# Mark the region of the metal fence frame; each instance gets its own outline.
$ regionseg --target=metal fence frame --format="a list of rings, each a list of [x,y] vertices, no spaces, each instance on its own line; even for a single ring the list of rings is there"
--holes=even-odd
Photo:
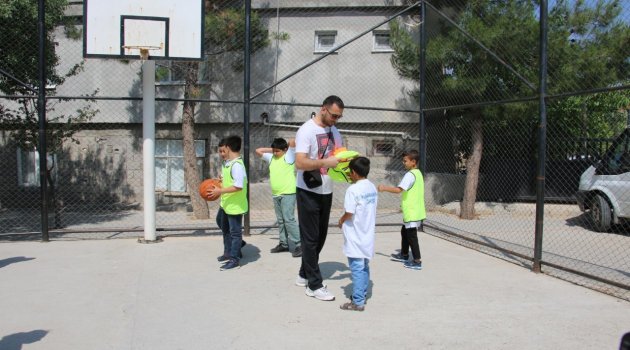
[[[630,291],[630,286],[544,260],[542,257],[543,249],[545,194],[545,174],[547,135],[547,104],[549,100],[573,96],[630,89],[630,85],[625,85],[552,95],[547,94],[547,66],[548,0],[540,0],[540,11],[539,58],[538,67],[539,75],[538,88],[522,76],[512,67],[426,0],[421,0],[400,11],[386,20],[370,28],[335,48],[335,52],[382,25],[407,12],[418,10],[421,17],[420,38],[421,55],[420,60],[420,83],[419,110],[390,109],[384,108],[379,110],[417,113],[420,136],[418,143],[421,155],[420,169],[424,172],[426,168],[426,126],[425,113],[432,111],[536,101],[538,105],[538,151],[536,177],[536,203],[533,257],[518,252],[489,244],[427,223],[428,227],[468,242],[480,245],[530,261],[534,272],[541,273],[544,266],[561,270]],[[425,24],[427,7],[429,7],[489,54],[500,64],[515,74],[518,78],[535,92],[536,96],[516,99],[427,108],[425,91],[426,49],[427,38]],[[39,8],[39,74],[40,80],[38,89],[34,89],[25,84],[21,84],[37,94],[37,101],[39,108],[39,131],[40,149],[41,240],[45,242],[50,240],[50,234],[59,234],[72,232],[68,230],[50,230],[48,220],[48,192],[46,178],[46,142],[45,138],[46,124],[45,104],[47,99],[82,99],[76,96],[55,96],[47,97],[45,89],[46,82],[45,61],[44,0],[38,0]],[[244,108],[244,163],[249,165],[250,131],[250,105],[271,103],[256,101],[262,94],[333,53],[333,51],[324,54],[289,74],[261,91],[252,94],[250,86],[250,26],[251,0],[245,0],[247,16],[244,61],[245,66],[243,97],[242,101],[231,100],[227,101],[203,99],[196,99],[191,101],[230,104],[242,104]],[[247,215],[245,221],[245,233],[249,234],[251,229],[268,228],[273,226],[252,226]],[[88,97],[92,100],[140,100],[140,98]],[[283,103],[274,103],[276,105],[320,107],[316,104]],[[157,101],[181,102],[185,99],[156,98]],[[376,109],[362,106],[346,106],[347,109]],[[17,80],[7,72],[0,70],[0,73],[11,79]],[[177,231],[179,228],[168,228],[168,231]],[[190,226],[180,230],[191,230]],[[157,228],[158,232],[166,229]],[[132,228],[130,231],[141,231]],[[8,98],[17,96],[1,96]],[[98,232],[108,232],[104,229]],[[111,230],[117,232],[121,230]]]

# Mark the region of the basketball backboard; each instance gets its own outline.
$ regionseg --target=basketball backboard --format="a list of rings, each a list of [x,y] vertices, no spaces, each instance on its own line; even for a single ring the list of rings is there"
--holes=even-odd
[[[84,57],[93,58],[114,58],[135,59],[139,58],[141,48],[148,48],[150,52],[149,59],[170,60],[203,60],[204,6],[204,0],[84,0],[84,46]]]

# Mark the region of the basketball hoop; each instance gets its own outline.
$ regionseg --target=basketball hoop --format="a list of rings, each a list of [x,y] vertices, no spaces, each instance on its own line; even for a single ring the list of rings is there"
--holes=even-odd
[[[107,58],[129,60],[161,60],[180,59],[202,61],[204,57],[204,39],[205,17],[203,9],[204,0],[135,0],[131,1],[93,0],[80,1],[83,5],[83,56],[87,58]],[[0,0],[1,5],[6,0]]]
[[[160,46],[155,46],[133,45],[127,45],[121,46],[126,50],[138,50],[141,60],[144,61],[148,59],[150,51],[153,51],[162,50],[164,45],[163,46],[163,42]]]

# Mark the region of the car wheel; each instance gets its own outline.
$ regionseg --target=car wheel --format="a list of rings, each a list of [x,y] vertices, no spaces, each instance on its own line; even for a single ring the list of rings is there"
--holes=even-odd
[[[612,214],[610,206],[605,198],[601,195],[597,194],[592,199],[591,204],[591,208],[590,213],[592,222],[595,229],[600,232],[604,232],[609,230],[611,226],[612,222]]]

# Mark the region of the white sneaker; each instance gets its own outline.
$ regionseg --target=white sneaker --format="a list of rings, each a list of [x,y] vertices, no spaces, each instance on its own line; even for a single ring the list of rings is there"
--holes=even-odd
[[[298,275],[296,278],[295,283],[296,286],[302,287],[306,287],[307,285],[308,280]]]
[[[335,299],[334,295],[333,295],[327,290],[326,286],[324,286],[314,291],[307,287],[305,291],[305,294],[310,297],[314,297],[317,299],[325,301],[331,301]]]

